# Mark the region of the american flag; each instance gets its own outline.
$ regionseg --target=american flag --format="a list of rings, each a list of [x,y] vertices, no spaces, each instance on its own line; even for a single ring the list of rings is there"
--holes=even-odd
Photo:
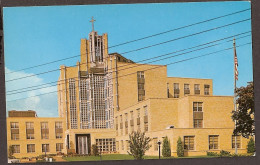
[[[238,73],[239,75],[238,70],[238,61],[236,52],[236,48],[234,46],[234,60],[235,74],[235,79],[238,80]]]

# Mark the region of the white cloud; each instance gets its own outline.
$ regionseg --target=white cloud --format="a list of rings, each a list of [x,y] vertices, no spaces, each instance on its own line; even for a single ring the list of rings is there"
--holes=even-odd
[[[39,85],[49,82],[44,82],[44,80],[38,76],[31,73],[27,73],[22,71],[18,72],[15,72],[8,74],[7,73],[5,78],[7,82],[6,83],[6,107],[7,111],[12,110],[34,110],[36,111],[38,116],[41,117],[57,117],[58,115],[57,98],[57,93],[52,93],[39,96],[34,96],[37,95],[52,92],[57,90],[56,85],[51,87],[43,88],[36,90],[29,91],[21,93],[16,93],[22,91],[20,89],[19,91],[7,92],[10,91],[33,86],[37,86],[35,88],[38,88]],[[21,77],[30,76],[32,75],[34,76],[30,77],[13,81],[7,81],[10,80],[15,79]],[[11,72],[13,71],[5,67],[5,69],[6,73]],[[24,90],[28,90],[33,89],[31,88],[29,89],[22,89]],[[15,93],[17,94],[15,94],[7,95],[11,93]],[[11,100],[15,100],[17,101],[9,101]],[[55,84],[50,84],[53,85]],[[25,98],[27,99],[22,99]]]

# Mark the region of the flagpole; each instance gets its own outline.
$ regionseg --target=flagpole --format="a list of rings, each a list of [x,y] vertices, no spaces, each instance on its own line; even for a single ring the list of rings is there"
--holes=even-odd
[[[236,57],[237,59],[236,54],[236,48],[235,37],[233,40],[234,56],[234,109],[235,113],[237,111],[236,100],[236,82],[237,78],[238,74],[237,76],[236,59],[237,61]],[[237,154],[237,137],[235,134],[235,154]],[[236,128],[236,119],[235,121],[235,130]]]

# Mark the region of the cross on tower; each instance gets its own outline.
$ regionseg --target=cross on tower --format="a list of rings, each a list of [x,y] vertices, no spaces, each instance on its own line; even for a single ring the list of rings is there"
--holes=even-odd
[[[92,15],[92,19],[90,21],[92,24],[92,31],[94,31],[94,23],[96,20],[95,21]]]

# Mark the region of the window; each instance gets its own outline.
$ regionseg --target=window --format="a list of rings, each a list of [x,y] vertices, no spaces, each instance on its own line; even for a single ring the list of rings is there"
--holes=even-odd
[[[144,106],[144,116],[148,116],[148,111],[147,106]]]
[[[140,109],[138,107],[137,112],[137,118],[140,118]]]
[[[130,145],[129,140],[126,140],[126,144],[128,152],[130,149]]]
[[[209,95],[209,93],[210,85],[206,85],[205,83],[204,88],[204,95]]]
[[[19,123],[17,122],[12,122],[10,123],[11,129],[11,140],[19,140]]]
[[[49,139],[49,132],[48,123],[46,122],[42,122],[41,125],[41,138],[44,139]]]
[[[125,113],[125,121],[128,121],[128,113]]]
[[[63,148],[63,143],[56,143],[56,152],[61,152]]]
[[[61,139],[63,135],[62,122],[55,122],[55,131],[56,139]]]
[[[189,84],[184,84],[184,94],[190,94],[190,89]]]
[[[42,144],[42,152],[49,152],[49,144]]]
[[[121,149],[124,150],[124,144],[122,139],[121,142]]]
[[[218,149],[218,135],[210,135],[209,138],[209,147],[210,151],[212,149]]]
[[[32,122],[26,122],[26,129],[34,129],[34,123]]]
[[[200,94],[200,85],[199,84],[195,84],[194,87],[194,94]]]
[[[179,83],[174,83],[174,98],[179,98],[180,89],[179,88]]]
[[[19,129],[19,123],[17,122],[11,122],[11,128],[14,129]]]
[[[138,101],[142,101],[145,100],[145,82],[144,71],[138,71],[137,73],[137,77],[138,93]]]
[[[116,148],[118,152],[119,150],[119,141],[116,141]]]
[[[189,150],[194,150],[194,136],[184,136],[184,149]]]
[[[154,138],[153,141],[154,147],[154,151],[158,151],[158,138]]]
[[[133,112],[134,111],[130,111],[130,116],[132,121],[134,119]]]
[[[199,119],[194,119],[194,128],[202,128],[203,126],[203,120]]]
[[[70,115],[70,125],[71,129],[77,129],[77,112],[76,108],[77,110],[76,103],[76,84],[75,79],[71,78],[69,80],[69,103],[70,107],[69,105]]]
[[[35,151],[35,144],[27,144],[27,153],[34,153]]]
[[[27,140],[28,139],[34,139],[34,134],[28,133],[26,135]]]
[[[55,128],[57,129],[62,128],[62,122],[55,122]]]
[[[34,139],[34,123],[32,122],[26,122],[26,139]]]
[[[144,123],[144,132],[147,132],[148,130],[148,123]]]
[[[13,153],[20,153],[20,145],[12,145],[13,149]]]
[[[167,83],[167,96],[169,99],[169,83]]]
[[[96,139],[96,144],[99,150],[99,151],[104,152],[112,152],[116,151],[116,145],[115,138],[109,138],[105,139]]]
[[[201,112],[202,110],[202,102],[193,102],[193,111],[197,111]]]
[[[235,143],[236,145],[237,143],[237,148],[241,148],[241,136],[237,136],[232,135],[232,147],[234,150],[235,147]],[[236,140],[236,144],[235,141],[235,139]],[[236,139],[235,138],[236,136]]]

